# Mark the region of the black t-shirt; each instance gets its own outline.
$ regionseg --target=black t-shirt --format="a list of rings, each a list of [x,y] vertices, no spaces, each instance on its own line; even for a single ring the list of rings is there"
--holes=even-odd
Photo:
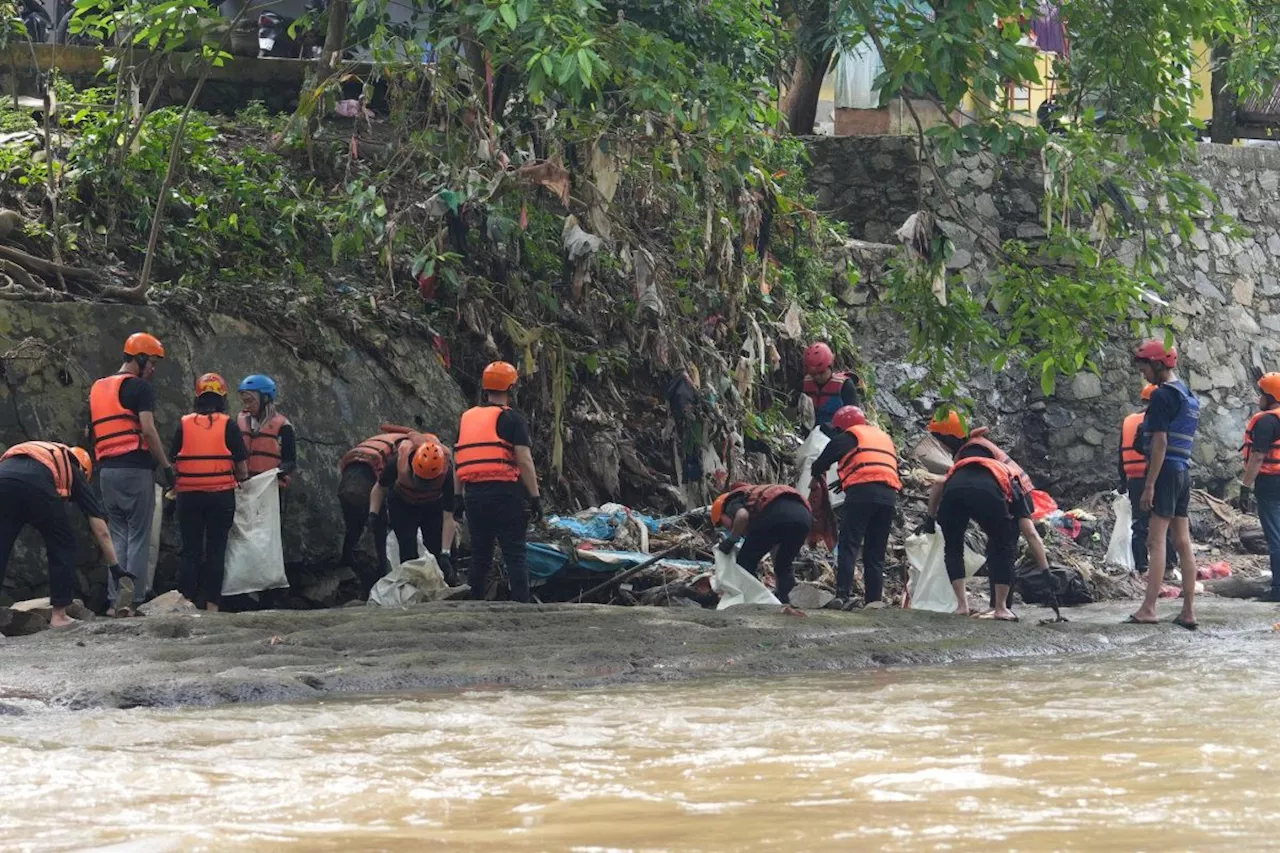
[[[516,447],[531,447],[531,435],[527,420],[524,415],[513,409],[508,408],[499,415],[496,426],[496,432],[500,438]],[[513,494],[523,499],[529,496],[522,482],[518,480],[513,482],[503,481],[487,481],[467,483],[465,491],[478,497],[498,493]],[[496,404],[484,403],[485,407]]]
[[[15,456],[0,463],[0,479],[19,481],[38,488],[43,492],[47,492],[50,497],[61,498],[57,493],[52,472],[39,460],[23,456]],[[106,514],[98,498],[88,483],[79,467],[72,465],[72,485],[69,500],[74,504],[88,517],[106,519]]]
[[[793,517],[795,507],[804,505],[798,497],[789,494],[777,497],[761,510],[749,516],[747,532],[769,530],[777,520],[788,521]],[[727,500],[723,509],[724,517],[732,521],[738,511],[747,507],[747,498],[743,495],[736,495]]]
[[[1273,414],[1268,414],[1259,418],[1253,429],[1251,448],[1251,454],[1259,454],[1265,456],[1269,451],[1272,445],[1280,439],[1280,418]],[[1255,481],[1255,493],[1272,500],[1280,496],[1280,475],[1272,475],[1260,474]]]
[[[249,454],[242,433],[234,419],[229,419],[226,426],[225,437],[226,443],[234,461],[239,462],[248,460]],[[171,459],[176,459],[181,450],[183,441],[183,425],[180,420],[175,430],[169,453]]]
[[[149,382],[137,377],[129,377],[121,383],[119,391],[119,401],[123,407],[136,413],[154,412],[155,404],[155,391]],[[97,461],[100,468],[129,468],[154,469],[156,465],[154,458],[149,450],[141,449]],[[111,424],[120,424],[118,420]]]
[[[847,431],[841,431],[834,435],[831,440],[811,467],[811,476],[816,479],[824,478],[829,467],[836,464],[848,454],[856,450],[859,445],[856,436]],[[871,482],[857,484],[844,490],[846,502],[883,504],[892,506],[896,504],[897,492],[885,483]]]
[[[1178,414],[1182,405],[1182,395],[1173,387],[1166,385],[1160,385],[1152,395],[1144,421],[1144,431],[1148,440],[1152,434],[1160,432],[1168,432],[1171,424]]]

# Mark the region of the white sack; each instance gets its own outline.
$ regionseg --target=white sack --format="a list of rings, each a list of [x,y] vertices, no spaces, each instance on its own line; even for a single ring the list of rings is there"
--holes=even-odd
[[[277,481],[278,469],[273,469],[248,479],[236,489],[236,503],[234,523],[227,544],[222,595],[227,596],[288,587],[283,557],[279,492]]]
[[[1107,563],[1122,567],[1131,572],[1135,570],[1132,547],[1132,507],[1128,495],[1118,493],[1111,503],[1114,519],[1114,526],[1104,561]]]
[[[448,587],[435,556],[424,551],[424,556],[414,560],[406,561],[377,581],[371,590],[367,602],[367,606],[398,607],[455,597],[468,588],[465,584],[459,587]]]
[[[164,489],[159,485],[155,485],[155,498],[152,524],[150,529],[148,559],[145,577],[141,579],[135,579],[135,604],[141,601],[144,594],[153,590],[153,583],[159,555],[164,506]]]
[[[796,451],[795,461],[798,468],[798,478],[796,482],[796,488],[807,500],[812,477],[810,471],[813,462],[817,460],[830,440],[819,426],[814,426],[806,440]],[[829,501],[833,510],[843,505],[845,497],[844,492],[830,492],[830,486],[838,480],[838,464],[833,464],[827,470],[826,478],[829,491]]]
[[[387,566],[394,568],[401,565],[401,561],[399,551],[398,538],[388,525],[385,554],[387,558]],[[428,554],[429,552],[424,543],[420,528],[416,531],[418,555]]]
[[[713,589],[721,595],[717,610],[722,610],[739,604],[763,604],[780,605],[781,603],[763,583],[737,564],[736,553],[726,555],[717,548],[715,552],[715,570],[711,584]]]
[[[904,543],[909,565],[908,589],[911,609],[926,610],[947,613],[955,612],[957,604],[945,566],[944,538],[941,532],[929,534],[920,534],[908,537]],[[985,562],[985,558],[966,548],[964,556],[966,577],[972,577]]]

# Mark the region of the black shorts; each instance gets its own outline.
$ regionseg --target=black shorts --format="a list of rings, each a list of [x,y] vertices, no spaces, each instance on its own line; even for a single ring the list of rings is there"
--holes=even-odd
[[[1191,486],[1191,478],[1189,469],[1173,468],[1166,465],[1162,467],[1154,488],[1153,513],[1161,518],[1188,517]]]

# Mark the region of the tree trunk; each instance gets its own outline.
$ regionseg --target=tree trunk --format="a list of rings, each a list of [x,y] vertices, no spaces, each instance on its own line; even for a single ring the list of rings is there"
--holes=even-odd
[[[1214,46],[1212,53],[1212,74],[1211,78],[1212,106],[1211,142],[1230,145],[1235,140],[1237,114],[1239,102],[1237,89],[1228,78],[1226,64],[1232,53],[1231,42],[1220,42]]]
[[[315,90],[320,90],[324,82],[335,72],[337,63],[345,42],[346,32],[350,14],[350,0],[332,0],[328,8],[328,23],[325,40],[322,48],[319,68],[316,75]]]
[[[790,132],[796,135],[810,135],[814,133],[822,85],[832,57],[832,51],[828,49],[811,56],[800,55],[797,59],[788,88],[780,106],[787,116]]]

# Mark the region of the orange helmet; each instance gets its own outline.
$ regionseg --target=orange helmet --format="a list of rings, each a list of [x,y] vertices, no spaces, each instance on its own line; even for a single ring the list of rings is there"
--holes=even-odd
[[[487,391],[506,392],[518,381],[518,372],[515,366],[507,362],[500,361],[489,364],[484,370],[482,377],[482,388]]]
[[[71,448],[71,453],[83,471],[86,479],[90,479],[92,475],[92,468],[93,470],[92,460],[88,451],[81,447],[76,446]]]
[[[428,440],[418,447],[412,456],[411,463],[412,470],[415,476],[423,480],[434,480],[444,475],[448,467],[448,456],[442,445],[435,441]]]
[[[195,385],[195,395],[200,396],[207,393],[212,393],[226,398],[228,392],[228,387],[226,381],[218,373],[206,373],[198,378]]]
[[[1280,400],[1280,373],[1274,372],[1270,372],[1263,375],[1258,381],[1257,385],[1263,392],[1276,400]]]
[[[1157,385],[1148,383],[1144,387],[1141,392],[1141,400],[1144,402],[1148,402],[1158,387]],[[1271,374],[1276,376],[1280,379],[1280,374]]]
[[[969,432],[958,411],[953,409],[945,412],[940,411],[935,414],[928,427],[929,432],[939,436],[947,436],[959,439],[968,438]]]
[[[714,525],[719,525],[723,517],[724,506],[729,496],[727,492],[718,496],[711,505],[711,519]]]
[[[124,354],[131,357],[142,356],[157,358],[163,358],[165,354],[164,348],[157,338],[148,333],[138,331],[127,338],[124,345]]]

